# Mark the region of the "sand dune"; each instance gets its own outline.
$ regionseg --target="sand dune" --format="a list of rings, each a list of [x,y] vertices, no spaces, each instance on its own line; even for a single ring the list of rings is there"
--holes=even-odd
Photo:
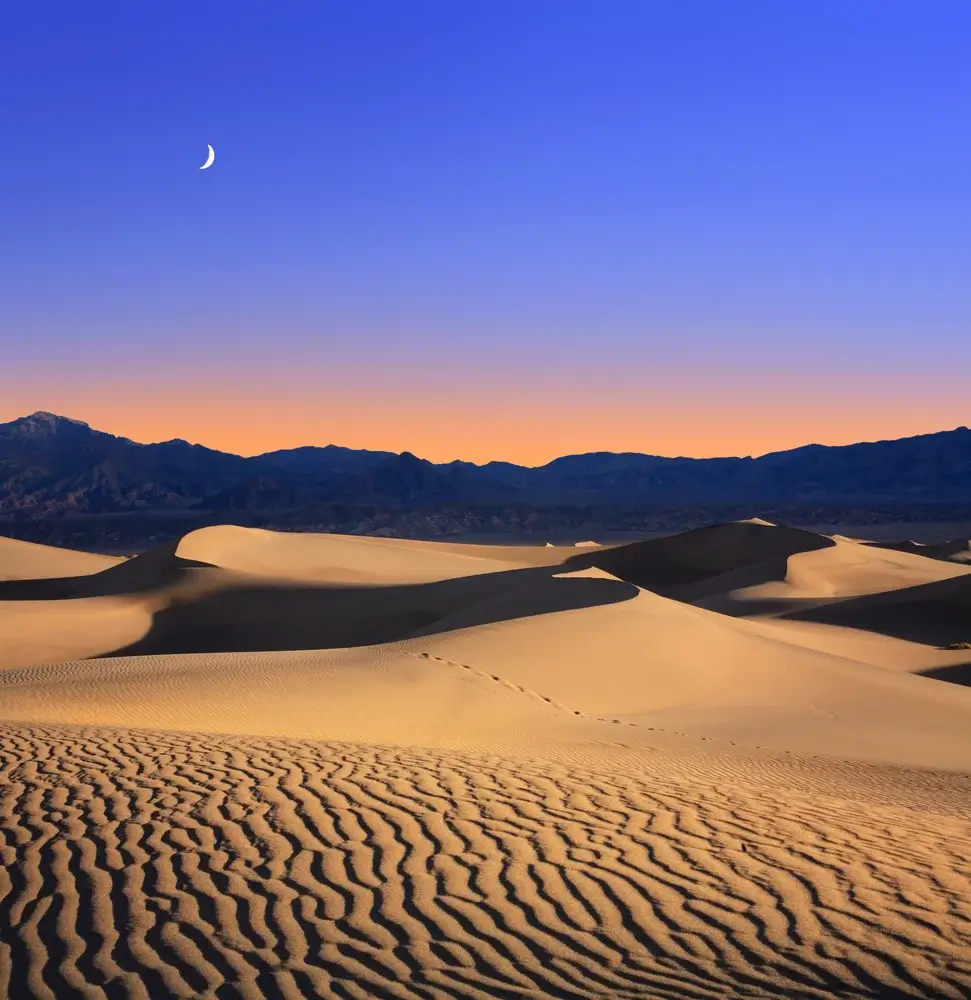
[[[753,519],[703,528],[677,535],[647,540],[575,557],[570,564],[576,566],[596,566],[620,578],[657,591],[667,592],[726,574],[746,570],[753,566],[783,563],[790,555],[828,547],[835,544],[831,539],[799,529],[777,526],[758,519]]]
[[[889,590],[828,604],[804,613],[800,617],[806,620],[841,625],[939,646],[971,640],[971,573],[965,571],[958,575],[896,590]]]
[[[516,568],[526,565],[546,565],[558,563],[561,557],[539,547],[468,545],[353,536],[292,534],[229,526],[217,526],[194,531],[183,538],[173,552],[179,558],[261,576],[335,583],[428,582],[495,571],[503,566]]]
[[[876,546],[959,563],[971,563],[971,540],[963,538],[937,543],[921,543],[908,540],[899,542],[870,543]]]
[[[848,540],[834,540],[831,547],[792,554],[783,563],[759,563],[734,576],[715,577],[692,589],[684,589],[679,596],[705,607],[731,614],[785,613],[848,598],[887,592],[967,575],[971,567],[931,560],[916,554],[879,549]]]
[[[125,562],[12,543],[0,551],[0,995],[118,997],[966,997],[971,989],[971,689],[959,681],[971,652],[938,648],[971,621],[971,572],[961,562],[753,521],[612,548],[501,547],[209,528]]]
[[[3,581],[81,576],[100,572],[123,561],[120,557],[98,555],[36,544],[13,539],[0,537],[0,587]]]

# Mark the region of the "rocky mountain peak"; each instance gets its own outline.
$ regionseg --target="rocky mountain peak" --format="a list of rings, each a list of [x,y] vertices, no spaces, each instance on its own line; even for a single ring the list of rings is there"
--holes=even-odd
[[[62,416],[46,411],[37,411],[29,415],[12,421],[7,427],[16,436],[27,438],[32,438],[55,435],[68,428],[90,430],[89,425],[85,422]]]

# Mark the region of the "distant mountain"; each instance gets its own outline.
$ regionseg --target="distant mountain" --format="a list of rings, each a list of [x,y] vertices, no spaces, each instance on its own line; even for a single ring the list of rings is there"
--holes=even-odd
[[[273,453],[287,455],[285,466],[274,466],[269,455],[250,460],[251,466],[266,470],[263,474],[253,475],[193,505],[193,509],[277,512],[331,504],[365,505],[383,507],[415,506],[440,503],[470,503],[509,495],[509,488],[450,466],[439,466],[405,452],[400,454],[372,452],[354,453],[347,449],[298,449],[317,454],[300,456],[296,462],[290,462],[290,453]]]
[[[307,446],[267,453],[250,459],[250,463],[254,469],[279,470],[302,474],[312,474],[324,469],[337,473],[346,472],[357,472],[370,467],[385,459],[396,457],[392,452],[357,450],[334,445],[328,445],[323,447]]]
[[[155,444],[141,444],[92,429],[85,423],[43,411],[0,425],[0,517],[33,518],[69,513],[88,514],[181,511],[283,513],[336,504],[406,509],[442,505],[512,504],[540,506],[668,505],[749,503],[854,504],[957,503],[971,501],[971,432],[966,428],[896,440],[835,447],[812,445],[753,458],[671,458],[631,453],[598,453],[564,456],[536,469],[498,461],[481,466],[466,462],[435,464],[410,454],[310,446],[244,458],[176,440]]]
[[[363,470],[340,486],[334,494],[334,499],[344,503],[399,506],[412,506],[431,503],[473,503],[509,495],[514,491],[509,487],[454,465],[437,465],[419,458],[407,451],[399,455],[392,455]]]
[[[86,423],[42,411],[0,426],[0,513],[18,513],[34,516],[63,512],[103,512],[180,508],[247,475],[247,459],[176,440],[147,446],[91,429]]]

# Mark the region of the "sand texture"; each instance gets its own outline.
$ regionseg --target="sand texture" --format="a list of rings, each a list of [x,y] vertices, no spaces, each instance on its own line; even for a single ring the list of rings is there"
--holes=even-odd
[[[971,995],[971,685],[971,565],[960,557],[966,546],[878,545],[748,521],[623,546],[484,546],[209,527],[127,561],[0,540],[0,997],[655,998],[963,998]]]

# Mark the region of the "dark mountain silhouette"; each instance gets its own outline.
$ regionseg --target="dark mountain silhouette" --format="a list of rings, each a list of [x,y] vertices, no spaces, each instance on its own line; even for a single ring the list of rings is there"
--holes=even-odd
[[[391,452],[352,449],[334,445],[328,445],[323,447],[305,446],[292,449],[276,451],[257,456],[249,460],[252,468],[262,470],[281,470],[301,474],[312,474],[324,469],[334,472],[358,472],[371,467],[385,459],[397,457]]]
[[[345,503],[383,505],[413,505],[444,502],[459,503],[472,503],[510,495],[511,489],[485,476],[479,476],[464,468],[457,468],[453,465],[440,466],[419,458],[407,451],[399,455],[390,455],[345,481],[336,491],[334,499]]]
[[[0,426],[0,514],[16,512],[32,515],[47,515],[61,511],[98,513],[128,510],[147,510],[183,507],[248,475],[247,459],[176,440],[146,446],[92,429],[85,423],[42,411]]]
[[[112,514],[128,512],[209,511],[285,512],[335,504],[396,508],[503,503],[538,506],[569,505],[573,506],[757,503],[788,504],[854,504],[959,503],[971,501],[971,432],[966,428],[896,440],[835,447],[812,445],[753,458],[670,458],[638,454],[595,453],[562,457],[535,469],[498,461],[481,466],[459,461],[437,465],[410,454],[355,450],[336,446],[296,448],[245,458],[176,440],[155,444],[141,444],[92,429],[85,423],[43,411],[0,425],[0,517],[35,518],[67,513]]]

